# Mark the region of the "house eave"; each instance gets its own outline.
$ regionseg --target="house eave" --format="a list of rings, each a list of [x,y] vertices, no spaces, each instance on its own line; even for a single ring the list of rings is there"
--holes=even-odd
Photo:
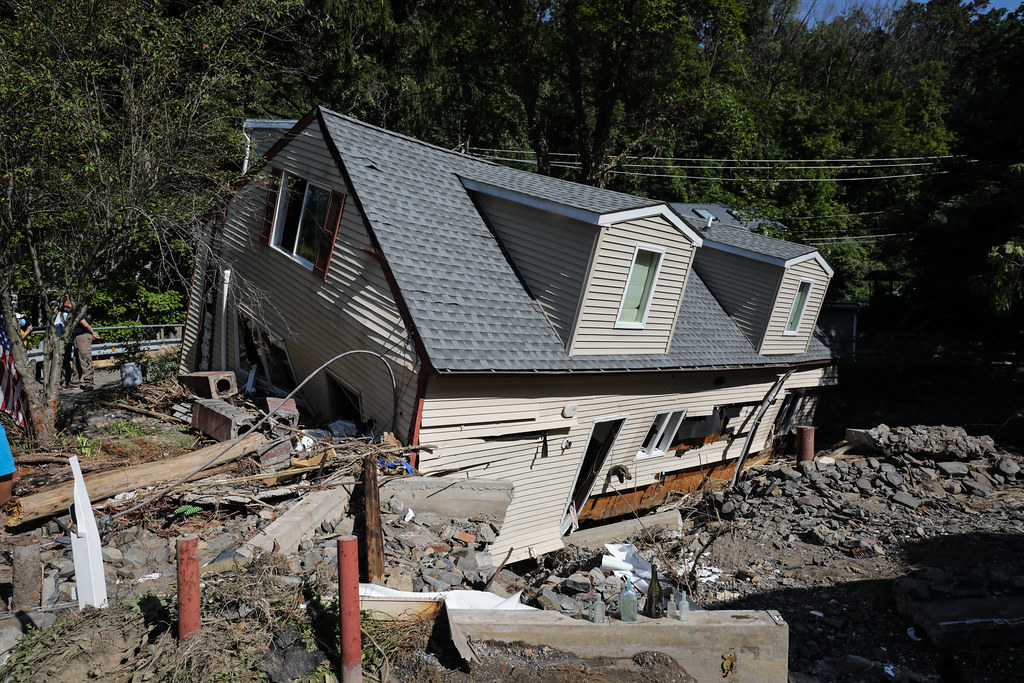
[[[544,375],[592,375],[599,376],[622,375],[632,375],[648,373],[695,372],[717,372],[731,370],[755,370],[762,369],[801,368],[832,365],[838,361],[834,358],[829,358],[787,363],[741,364],[692,366],[669,366],[638,368],[588,369],[501,369],[467,370],[447,368],[434,368],[433,372],[438,375],[464,376],[475,375],[492,377],[502,375],[516,376],[529,375],[535,376]]]
[[[703,238],[665,204],[654,204],[625,210],[603,213],[568,205],[551,200],[537,197],[531,194],[459,176],[463,186],[468,190],[506,200],[593,225],[602,227],[625,221],[658,216],[662,217],[699,247],[703,242]]]
[[[810,260],[816,261],[826,273],[829,278],[833,277],[834,271],[820,254],[819,252],[815,251],[788,259],[783,259],[740,247],[706,239],[705,245],[712,249],[741,256],[780,267],[785,268]]]

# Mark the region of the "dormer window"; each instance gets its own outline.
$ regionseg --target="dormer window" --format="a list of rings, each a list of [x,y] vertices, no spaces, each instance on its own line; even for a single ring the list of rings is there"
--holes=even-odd
[[[784,334],[789,335],[795,335],[799,328],[804,312],[806,308],[811,287],[813,283],[809,280],[801,280],[793,304],[785,329]]]
[[[638,245],[635,250],[633,259],[619,310],[616,327],[640,329],[644,327],[658,276],[664,250],[656,247]]]

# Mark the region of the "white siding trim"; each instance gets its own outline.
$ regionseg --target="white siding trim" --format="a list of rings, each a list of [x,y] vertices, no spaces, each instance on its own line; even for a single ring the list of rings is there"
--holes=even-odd
[[[805,314],[810,304],[810,297],[814,287],[814,281],[806,278],[801,278],[797,284],[797,291],[791,306],[786,325],[783,332],[783,336],[795,336],[799,334],[801,325]],[[788,322],[793,313],[793,309],[797,303],[796,298],[799,294],[800,287],[805,283],[808,283],[807,293],[802,306],[799,317],[793,330],[788,330]]]
[[[702,246],[704,239],[697,233],[673,211],[667,205],[661,204],[655,206],[615,212],[601,215],[598,220],[599,225],[606,226],[621,222],[629,221],[641,218],[646,218],[659,216],[663,218],[675,227],[698,247]]]

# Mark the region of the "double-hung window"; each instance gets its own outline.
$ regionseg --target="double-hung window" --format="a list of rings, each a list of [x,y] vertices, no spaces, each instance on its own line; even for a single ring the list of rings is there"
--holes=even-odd
[[[686,413],[686,409],[682,410],[665,412],[657,414],[641,446],[636,455],[636,460],[663,456],[672,447],[678,429]]]
[[[628,328],[641,328],[645,325],[662,260],[664,250],[653,247],[638,246],[636,248],[619,309],[616,326]]]
[[[784,334],[789,335],[793,335],[797,333],[805,311],[808,301],[809,294],[812,284],[811,280],[801,280],[799,284],[798,288],[785,329]]]
[[[324,230],[330,196],[330,191],[315,185],[304,178],[285,172],[274,229],[273,244],[312,266],[315,261],[318,247]]]

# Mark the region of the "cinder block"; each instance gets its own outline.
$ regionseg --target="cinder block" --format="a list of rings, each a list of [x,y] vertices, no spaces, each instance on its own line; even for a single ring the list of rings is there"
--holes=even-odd
[[[268,471],[275,471],[283,468],[289,465],[293,448],[289,438],[285,438],[277,441],[266,444],[266,447],[259,450],[259,461],[261,466]]]
[[[286,400],[269,396],[266,400],[266,408],[268,412],[278,409],[273,417],[277,422],[287,424],[293,427],[298,427],[299,419],[299,413],[294,398],[290,398]]]
[[[206,371],[182,375],[178,378],[180,383],[197,394],[206,398],[226,398],[238,393],[236,378],[234,373],[230,371]]]
[[[257,420],[255,416],[220,399],[201,399],[196,401],[193,406],[191,426],[219,442],[232,439],[249,430]]]

